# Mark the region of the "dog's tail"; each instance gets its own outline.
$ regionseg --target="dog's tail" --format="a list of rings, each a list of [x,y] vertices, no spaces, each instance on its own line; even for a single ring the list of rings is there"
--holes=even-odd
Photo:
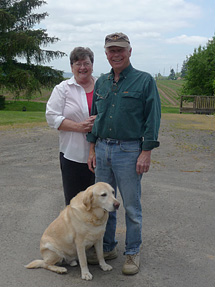
[[[24,266],[29,269],[38,268],[45,268],[46,266],[45,262],[43,261],[45,260],[35,260],[31,262],[27,265]]]

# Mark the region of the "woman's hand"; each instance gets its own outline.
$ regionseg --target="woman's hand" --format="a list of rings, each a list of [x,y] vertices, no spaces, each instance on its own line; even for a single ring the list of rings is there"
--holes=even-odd
[[[79,130],[77,131],[84,133],[90,132],[92,129],[96,116],[90,116],[89,118],[82,122],[78,123],[77,123],[79,127],[78,128]]]
[[[96,116],[90,116],[90,117],[85,120],[86,121],[80,122],[78,123],[68,119],[64,119],[62,123],[61,124],[58,129],[60,130],[69,131],[85,133],[87,133],[91,131],[95,120]]]

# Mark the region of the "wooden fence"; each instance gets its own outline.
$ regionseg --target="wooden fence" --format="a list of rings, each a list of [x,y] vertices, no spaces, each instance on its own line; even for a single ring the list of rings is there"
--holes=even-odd
[[[195,96],[191,95],[193,96],[181,96],[180,105],[180,113],[184,112],[188,113],[205,114],[211,114],[215,113],[215,97],[213,96]]]

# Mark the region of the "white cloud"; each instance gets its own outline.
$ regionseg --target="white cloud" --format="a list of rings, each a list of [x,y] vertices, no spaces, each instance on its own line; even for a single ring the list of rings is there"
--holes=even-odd
[[[63,0],[59,1],[49,0],[47,6],[42,7],[47,8],[50,15],[46,21],[47,28],[51,33],[63,35],[69,33],[81,32],[83,35],[92,32],[93,34],[102,32],[107,33],[114,31],[126,30],[131,33],[150,32],[173,31],[182,27],[187,27],[190,25],[189,20],[198,18],[201,14],[200,8],[196,5],[189,3],[184,0],[138,0],[134,1],[128,0],[123,1],[119,0],[100,1],[94,0],[84,0],[77,2],[69,0]]]
[[[46,0],[47,4],[40,7],[39,11],[46,11],[50,14],[45,20],[41,22],[41,27],[47,29],[48,36],[56,36],[61,40],[54,45],[50,45],[50,49],[63,51],[69,55],[70,51],[77,46],[88,46],[95,52],[95,62],[94,69],[96,76],[102,72],[106,72],[109,68],[104,52],[104,39],[107,34],[115,32],[124,32],[129,36],[133,50],[132,57],[132,63],[139,68],[145,68],[152,73],[157,73],[156,68],[156,64],[163,67],[168,67],[174,64],[169,62],[172,61],[178,62],[186,58],[187,54],[191,53],[195,45],[206,43],[210,34],[201,35],[194,29],[198,27],[198,22],[202,21],[207,4],[206,1],[196,1],[197,5],[194,0],[162,0],[111,0],[107,1],[89,0],[76,1],[72,0]],[[56,68],[68,71],[69,67],[68,58],[67,57],[49,63]],[[181,48],[181,44],[185,45],[183,50],[177,51],[177,45]],[[174,43],[174,49],[169,49]],[[213,9],[210,4],[209,11]],[[200,3],[205,6],[200,7]],[[154,64],[150,63],[154,60]],[[177,57],[180,53],[180,58]]]
[[[195,46],[196,45],[197,47],[206,43],[209,39],[206,37],[196,36],[192,36],[183,35],[179,36],[167,39],[166,42],[170,44],[183,44]]]

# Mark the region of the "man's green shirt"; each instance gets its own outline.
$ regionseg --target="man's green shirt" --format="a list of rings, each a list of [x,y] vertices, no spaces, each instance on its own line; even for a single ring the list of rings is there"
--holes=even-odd
[[[114,73],[112,69],[110,73],[101,76],[97,81],[95,85],[91,115],[97,115],[91,134],[88,132],[87,141],[95,143],[98,137],[103,139],[108,138],[120,140],[135,140],[143,138],[142,149],[145,150],[151,150],[154,148],[159,146],[159,142],[157,141],[161,114],[160,99],[154,79],[150,74],[134,69],[131,64],[121,72],[119,82],[114,82]]]

